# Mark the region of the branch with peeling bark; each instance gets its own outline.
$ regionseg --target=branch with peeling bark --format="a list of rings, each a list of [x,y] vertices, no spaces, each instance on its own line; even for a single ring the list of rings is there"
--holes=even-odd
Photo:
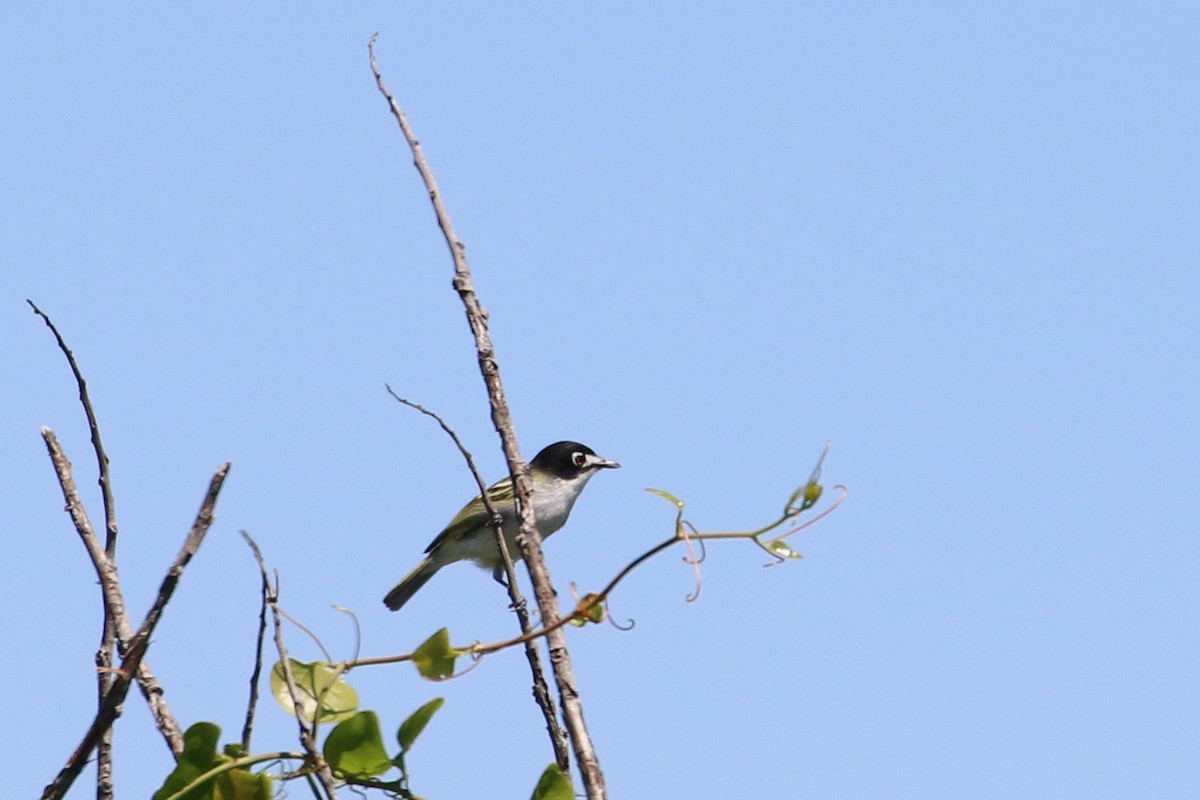
[[[398,102],[384,82],[376,61],[374,49],[376,36],[372,36],[368,46],[370,65],[378,89],[386,100],[412,153],[414,164],[423,181],[452,258],[454,269],[453,286],[463,304],[474,339],[479,367],[487,389],[493,423],[499,435],[513,481],[520,522],[518,541],[533,587],[543,624],[551,627],[559,619],[557,600],[541,550],[540,539],[530,499],[531,483],[527,466],[521,456],[499,371],[499,367],[488,329],[488,316],[475,291],[464,245],[456,234],[436,181],[414,132]],[[587,796],[591,800],[602,800],[606,795],[605,781],[583,715],[579,693],[562,629],[554,629],[547,636],[550,658],[565,724]]]

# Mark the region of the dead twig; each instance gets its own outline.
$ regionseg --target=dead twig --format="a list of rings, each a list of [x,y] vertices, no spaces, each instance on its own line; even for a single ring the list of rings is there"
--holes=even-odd
[[[251,739],[256,708],[259,694],[258,687],[261,674],[265,636],[267,624],[267,609],[271,599],[270,588],[261,552],[254,539],[243,529],[240,534],[252,551],[261,573],[260,590],[260,608],[256,641],[254,666],[249,682],[249,695],[241,741],[243,752],[248,755],[251,751]]]
[[[52,320],[31,300],[27,299],[27,303],[36,315],[40,317],[55,337],[58,346],[67,360],[76,381],[80,400],[87,419],[91,438],[98,465],[98,482],[101,489],[105,513],[106,531],[106,539],[105,548],[111,558],[114,552],[118,533],[115,505],[111,484],[109,460],[103,445],[98,422],[88,391],[86,382],[74,356]]]

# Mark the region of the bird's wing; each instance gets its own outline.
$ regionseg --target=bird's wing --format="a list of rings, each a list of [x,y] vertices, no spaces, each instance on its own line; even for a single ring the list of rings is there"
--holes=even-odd
[[[456,539],[488,523],[488,515],[487,510],[480,497],[477,496],[460,510],[457,514],[435,538],[426,549],[425,553],[432,553],[445,539]],[[488,492],[497,511],[502,513],[513,503],[514,493],[511,478],[505,478],[489,487]]]

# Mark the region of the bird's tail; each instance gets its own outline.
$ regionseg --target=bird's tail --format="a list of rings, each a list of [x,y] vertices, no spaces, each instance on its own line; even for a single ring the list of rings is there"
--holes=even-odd
[[[385,605],[392,611],[397,611],[406,603],[427,583],[440,568],[428,556],[397,583],[384,598]]]

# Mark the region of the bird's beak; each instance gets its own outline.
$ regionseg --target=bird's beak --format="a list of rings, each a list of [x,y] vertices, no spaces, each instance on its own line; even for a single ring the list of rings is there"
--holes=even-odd
[[[590,466],[597,468],[619,468],[620,464],[614,461],[599,456],[590,457]]]

